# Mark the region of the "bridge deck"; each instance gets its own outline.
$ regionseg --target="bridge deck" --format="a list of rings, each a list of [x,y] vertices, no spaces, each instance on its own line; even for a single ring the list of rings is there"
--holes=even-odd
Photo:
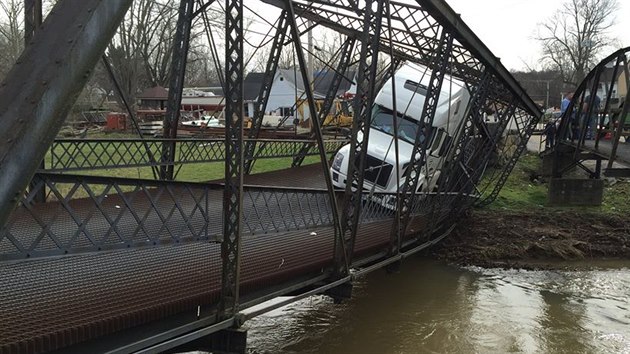
[[[19,348],[37,352],[55,349],[156,320],[178,313],[187,312],[194,316],[198,305],[214,306],[218,302],[221,279],[220,243],[199,242],[182,245],[129,249],[0,263],[0,337],[0,354]],[[303,230],[243,237],[242,249],[243,255],[241,283],[241,293],[245,296],[300,276],[315,276],[331,265],[334,245],[332,228],[320,228],[313,230]],[[323,184],[321,167],[315,165],[296,169],[272,172],[248,177],[247,183],[254,184],[320,188]],[[388,243],[391,222],[381,222],[362,225],[356,246],[356,255],[366,255]],[[212,201],[220,208],[221,198]]]
[[[613,145],[610,140],[600,140],[597,149],[595,147],[595,140],[586,140],[584,143],[584,147],[589,150],[596,153],[600,154],[604,156],[611,156]],[[615,161],[630,167],[630,143],[626,143],[620,140],[616,153],[616,157]]]

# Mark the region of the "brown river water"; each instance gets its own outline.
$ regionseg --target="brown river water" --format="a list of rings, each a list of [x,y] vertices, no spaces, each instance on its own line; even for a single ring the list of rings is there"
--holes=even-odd
[[[328,297],[315,296],[265,314],[247,322],[249,353],[525,353],[630,353],[630,262],[600,263],[586,270],[539,271],[463,268],[449,266],[430,260],[417,258],[405,261],[399,273],[393,274],[377,271],[356,282],[352,299],[336,306]]]

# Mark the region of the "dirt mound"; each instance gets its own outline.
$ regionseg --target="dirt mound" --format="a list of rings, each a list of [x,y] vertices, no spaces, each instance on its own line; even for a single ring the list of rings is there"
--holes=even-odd
[[[551,268],[554,261],[565,261],[589,259],[630,258],[630,218],[618,216],[568,211],[556,212],[514,212],[476,211],[460,223],[450,236],[430,251],[433,257],[462,265],[474,265],[487,267],[534,268]],[[552,262],[547,266],[540,262]]]

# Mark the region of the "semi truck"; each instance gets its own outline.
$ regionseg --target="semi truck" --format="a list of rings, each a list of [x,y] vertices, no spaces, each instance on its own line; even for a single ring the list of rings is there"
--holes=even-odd
[[[394,112],[392,80],[387,80],[377,95],[372,110],[372,118],[369,128],[369,138],[367,146],[367,157],[364,174],[364,189],[382,193],[396,193],[398,187],[405,183],[405,172],[410,162],[416,136],[420,134],[420,141],[428,139],[425,164],[419,177],[417,192],[425,192],[434,190],[442,168],[460,129],[460,124],[464,119],[471,96],[464,83],[445,74],[431,129],[426,129],[421,121],[423,109],[432,72],[429,68],[406,62],[394,74],[396,112]],[[350,143],[338,150],[332,161],[330,172],[334,187],[345,189],[349,164]],[[399,151],[397,164],[394,142],[394,123],[398,128],[398,139]],[[378,198],[387,207],[393,207],[395,203],[392,198]],[[363,136],[357,136],[360,142]],[[425,135],[430,131],[430,136]]]

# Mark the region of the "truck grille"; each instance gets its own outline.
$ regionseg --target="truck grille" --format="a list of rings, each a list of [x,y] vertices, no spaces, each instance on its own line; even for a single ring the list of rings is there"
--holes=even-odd
[[[392,165],[374,157],[367,155],[366,164],[364,174],[364,179],[381,187],[384,188],[387,186],[393,167]]]

